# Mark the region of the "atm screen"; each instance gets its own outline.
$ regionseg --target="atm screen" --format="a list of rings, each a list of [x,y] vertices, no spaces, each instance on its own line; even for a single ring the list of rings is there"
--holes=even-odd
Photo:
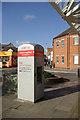
[[[38,67],[37,68],[37,83],[42,83],[42,66]]]

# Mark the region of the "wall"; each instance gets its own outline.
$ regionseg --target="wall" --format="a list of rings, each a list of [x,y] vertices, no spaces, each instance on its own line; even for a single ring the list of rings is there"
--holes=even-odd
[[[78,65],[74,64],[74,55],[78,55],[78,49],[79,45],[74,45],[74,38],[72,37],[70,37],[70,68],[78,68]],[[71,36],[71,35],[70,34],[70,36]]]
[[[66,35],[65,37],[61,37],[57,39],[54,40],[53,47],[53,57],[54,61],[53,59],[53,64],[55,64],[55,67],[67,67],[67,56],[66,58],[67,54],[67,40]],[[59,55],[59,64],[56,63],[56,56]],[[61,55],[64,55],[64,63],[63,65],[61,59],[62,61],[61,56]],[[56,47],[57,45],[56,41],[58,40],[59,42],[59,48]],[[61,46],[62,43],[62,39],[64,39],[64,47]]]
[[[53,49],[54,48],[47,48],[47,58],[48,56],[51,52]]]

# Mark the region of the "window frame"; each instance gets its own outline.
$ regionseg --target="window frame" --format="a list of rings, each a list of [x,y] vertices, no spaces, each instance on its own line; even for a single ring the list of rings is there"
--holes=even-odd
[[[61,46],[64,47],[64,45],[65,44],[61,43]],[[64,39],[61,40],[64,41]]]
[[[74,45],[78,45],[79,43],[79,37],[78,39],[78,37],[74,37],[74,42]],[[78,42],[75,42],[76,41],[78,41]],[[77,39],[76,40],[76,38],[77,38]]]
[[[64,55],[61,55],[61,59],[61,63],[64,64],[63,60],[64,61],[64,59],[62,59],[63,56],[64,58]]]
[[[59,48],[59,41],[56,41],[56,43],[57,45],[56,45],[56,48]],[[57,43],[58,43],[58,44]]]
[[[78,65],[79,64],[79,56],[78,55],[74,55],[74,57],[73,61],[74,65]],[[77,63],[75,63],[75,59],[76,61],[75,56],[77,56],[78,57],[77,61],[78,59]]]
[[[59,64],[59,55],[56,55],[56,64]],[[58,59],[57,59],[58,58]],[[58,60],[58,61],[57,61]]]

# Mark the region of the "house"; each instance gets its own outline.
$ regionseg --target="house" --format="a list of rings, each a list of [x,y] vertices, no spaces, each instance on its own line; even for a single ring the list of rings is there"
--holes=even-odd
[[[4,67],[4,66],[8,67],[17,66],[17,48],[11,43],[7,44],[0,44],[0,68]]]
[[[68,29],[59,35],[57,36],[53,39],[53,63],[55,67],[70,68],[78,68],[78,66],[80,63],[80,36],[74,32],[73,32],[71,28]]]
[[[0,44],[0,48],[2,48],[0,50],[3,51],[10,51],[17,52],[17,48],[11,43],[7,44]]]

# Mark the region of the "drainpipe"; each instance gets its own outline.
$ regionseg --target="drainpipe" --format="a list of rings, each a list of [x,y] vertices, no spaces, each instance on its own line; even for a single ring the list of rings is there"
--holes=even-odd
[[[70,62],[70,37],[68,32],[67,37],[67,68],[71,68],[70,67],[69,65],[71,64],[69,64]]]
[[[80,50],[79,51],[80,43],[80,36],[77,38],[79,38],[78,41],[79,41],[78,50],[78,57],[79,55],[78,63],[79,61],[78,68],[78,77],[80,80],[80,52],[79,54]]]
[[[67,36],[67,69],[68,67],[68,40],[69,38],[67,34]]]
[[[55,67],[54,58],[54,38],[53,41],[53,69]]]

